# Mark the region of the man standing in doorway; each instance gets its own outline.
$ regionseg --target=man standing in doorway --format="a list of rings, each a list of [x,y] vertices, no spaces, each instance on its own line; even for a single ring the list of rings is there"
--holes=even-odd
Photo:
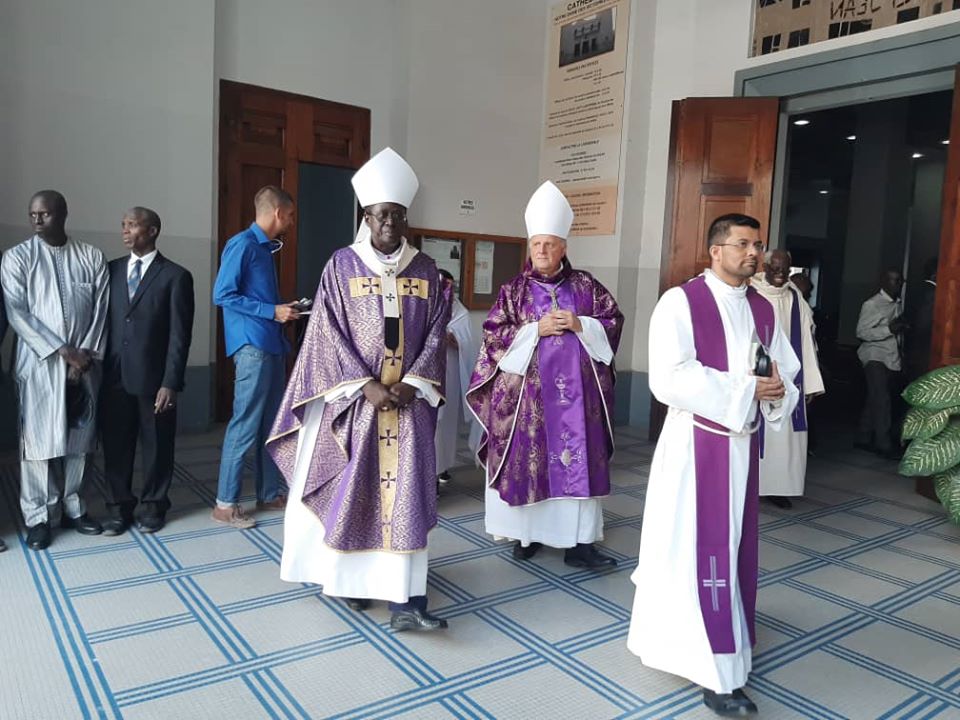
[[[186,365],[191,342],[194,313],[193,279],[189,271],[160,254],[155,245],[162,226],[158,214],[147,207],[133,207],[122,218],[122,239],[130,254],[114,260],[109,265],[111,284],[108,341],[100,409],[105,471],[104,490],[109,517],[103,521],[104,535],[120,535],[131,525],[138,500],[131,492],[138,435],[143,457],[143,482],[137,514],[137,527],[143,532],[156,532],[162,528],[170,505],[168,494],[173,476],[178,393],[183,390]]]
[[[685,677],[703,687],[704,704],[719,715],[732,716],[758,712],[755,704],[742,692],[751,670],[758,569],[759,430],[765,424],[774,431],[789,418],[800,394],[791,381],[800,365],[776,321],[772,306],[745,282],[755,274],[764,250],[756,218],[733,213],[715,219],[707,233],[711,268],[682,286],[668,290],[659,301],[650,320],[649,382],[653,395],[670,408],[652,462],[646,498],[638,565],[631,578],[637,587],[627,646],[646,666]],[[756,374],[769,361],[769,376]]]
[[[387,147],[361,167],[351,180],[365,215],[354,245],[337,250],[325,266],[307,331],[268,444],[291,489],[285,516],[281,576],[285,581],[321,583],[324,594],[344,598],[352,609],[363,612],[374,599],[389,601],[393,630],[438,631],[448,622],[427,612],[427,535],[437,522],[435,447],[436,408],[444,399],[446,337],[452,289],[439,277],[435,263],[408,243],[407,211],[419,186],[414,170],[394,151]]]
[[[902,274],[896,269],[887,269],[881,277],[881,290],[862,304],[855,334],[862,341],[857,354],[863,366],[866,384],[866,399],[861,417],[856,447],[876,453],[889,459],[898,459],[900,455],[895,446],[892,434],[892,394],[894,384],[902,368],[902,334],[907,327],[902,318],[902,307],[900,296],[903,284]]]
[[[109,286],[107,266],[102,251],[66,235],[67,204],[62,194],[51,189],[35,193],[29,204],[29,216],[35,235],[3,255],[1,277],[9,321],[18,337],[14,374],[19,397],[21,438],[21,507],[27,531],[27,545],[36,551],[48,547],[52,539],[51,524],[58,513],[60,494],[56,475],[63,479],[63,508],[61,526],[88,535],[101,534],[101,525],[87,514],[81,495],[88,454],[94,450],[96,439],[96,408],[102,371]]]
[[[281,304],[273,253],[283,248],[278,238],[293,225],[295,212],[293,198],[284,190],[275,186],[265,186],[258,191],[254,201],[256,218],[250,227],[231,238],[224,249],[213,292],[214,303],[222,308],[226,354],[234,360],[235,374],[233,412],[223,442],[216,506],[211,517],[216,522],[240,529],[251,529],[257,523],[239,504],[245,453],[254,448],[257,508],[264,510],[284,510],[286,498],[281,492],[281,476],[264,446],[283,394],[285,375],[285,357],[290,347],[282,332],[283,325],[300,317],[294,303]]]
[[[791,346],[802,366],[794,381],[802,396],[790,419],[782,424],[780,431],[766,431],[761,438],[760,495],[778,507],[786,509],[792,507],[791,497],[803,496],[807,461],[808,431],[807,403],[825,391],[817,359],[812,311],[797,289],[788,281],[792,260],[789,252],[778,248],[766,254],[763,272],[752,279],[751,284],[773,307],[778,325],[790,339]]]
[[[614,359],[624,319],[612,295],[588,273],[573,269],[566,255],[567,239],[575,215],[563,193],[549,180],[532,195],[525,212],[530,257],[522,273],[504,285],[483,326],[483,345],[467,396],[468,405],[484,428],[479,457],[486,470],[485,527],[489,534],[515,540],[513,558],[529,561],[543,545],[564,549],[564,562],[569,566],[598,570],[616,566],[616,559],[597,550],[594,543],[603,539],[603,497],[610,493],[609,461],[613,451]]]

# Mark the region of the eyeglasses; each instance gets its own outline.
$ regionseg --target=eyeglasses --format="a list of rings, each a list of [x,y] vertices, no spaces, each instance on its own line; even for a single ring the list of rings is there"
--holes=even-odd
[[[370,212],[364,213],[369,217],[373,218],[377,223],[382,225],[390,219],[398,223],[405,222],[407,218],[406,211],[401,209],[385,211],[378,214],[368,213]]]
[[[757,253],[764,253],[764,244],[761,242],[750,243],[745,240],[741,241],[736,243],[717,243],[715,246],[723,247],[727,246],[736,248],[742,252],[745,252],[752,247]]]

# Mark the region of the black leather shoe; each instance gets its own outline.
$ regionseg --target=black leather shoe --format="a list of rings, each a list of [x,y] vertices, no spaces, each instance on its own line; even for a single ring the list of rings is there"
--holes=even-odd
[[[90,517],[87,513],[77,518],[72,518],[65,516],[61,519],[61,528],[68,529],[74,529],[79,533],[85,535],[98,535],[102,533],[102,528],[99,522]]]
[[[717,714],[723,716],[729,717],[744,716],[758,713],[758,708],[741,689],[734,690],[732,694],[719,694],[707,689],[703,689],[703,704]]]
[[[110,517],[103,521],[101,526],[103,535],[108,536],[118,536],[125,533],[129,526],[129,522],[122,518]]]
[[[161,516],[142,516],[137,519],[137,529],[143,533],[154,533],[162,529],[165,525],[165,518]]]
[[[447,628],[448,624],[446,620],[439,618],[428,613],[427,611],[418,609],[413,609],[409,610],[402,610],[393,612],[390,623],[392,629],[399,631],[413,630],[416,631],[432,631]]]
[[[52,535],[49,523],[43,522],[28,529],[26,541],[29,548],[39,551],[48,548],[52,539]]]
[[[512,553],[514,559],[519,560],[528,560],[535,556],[538,551],[542,548],[542,543],[534,542],[525,547],[518,540],[513,548]]]
[[[766,496],[764,499],[775,506],[781,509],[790,509],[793,507],[793,503],[789,498],[780,496]]]
[[[361,612],[367,610],[371,604],[371,600],[363,598],[346,598],[346,602],[349,608],[355,611]]]
[[[3,552],[7,550],[7,546],[4,541],[0,538],[0,552]]]
[[[564,563],[569,566],[588,569],[600,569],[612,567],[616,567],[617,563],[616,559],[610,556],[599,553],[591,542],[591,544],[579,544],[574,548],[569,549],[565,552]]]

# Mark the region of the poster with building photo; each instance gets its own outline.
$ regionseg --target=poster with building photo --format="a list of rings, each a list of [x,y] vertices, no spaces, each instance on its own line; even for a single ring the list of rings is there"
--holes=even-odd
[[[446,270],[453,276],[455,285],[455,294],[460,297],[462,246],[460,240],[454,240],[424,237],[422,241],[422,251],[434,260],[438,268]]]
[[[623,123],[630,0],[570,0],[552,6],[549,19],[547,91],[543,122],[540,161],[540,180],[552,180],[564,192],[575,212],[572,236],[601,236],[615,234]]]

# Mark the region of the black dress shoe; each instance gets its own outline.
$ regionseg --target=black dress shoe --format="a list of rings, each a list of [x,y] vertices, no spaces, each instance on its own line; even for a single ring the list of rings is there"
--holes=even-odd
[[[43,522],[29,528],[27,535],[26,542],[29,548],[39,551],[48,548],[52,539],[52,535],[49,523]]]
[[[525,547],[518,540],[513,548],[512,553],[514,559],[519,560],[528,560],[535,556],[538,551],[542,548],[542,543],[534,542]]]
[[[143,533],[154,533],[162,529],[165,525],[165,518],[161,516],[142,516],[137,519],[137,529]]]
[[[100,524],[86,513],[78,518],[72,518],[65,516],[61,519],[61,527],[65,529],[74,529],[79,533],[85,535],[98,535],[102,533],[102,528]]]
[[[794,506],[792,502],[789,498],[780,496],[765,496],[765,500],[777,507],[781,509],[790,509]]]
[[[718,715],[730,717],[743,716],[758,713],[758,708],[740,688],[729,694],[719,694],[707,689],[703,689],[703,704]]]
[[[106,536],[118,536],[125,533],[129,526],[129,522],[122,518],[110,517],[103,521],[102,526],[102,533]]]
[[[0,552],[3,552],[7,550],[7,546],[4,541],[0,538]]]
[[[371,604],[371,600],[364,598],[346,598],[346,602],[349,608],[355,611],[361,612],[367,610]]]
[[[566,550],[564,558],[564,563],[569,566],[588,569],[598,569],[614,567],[618,564],[615,558],[603,554],[596,550],[593,544],[579,544],[574,548]]]
[[[415,630],[416,631],[432,631],[447,628],[448,624],[446,620],[432,615],[426,611],[418,608],[394,611],[390,622],[391,628],[397,631]]]

